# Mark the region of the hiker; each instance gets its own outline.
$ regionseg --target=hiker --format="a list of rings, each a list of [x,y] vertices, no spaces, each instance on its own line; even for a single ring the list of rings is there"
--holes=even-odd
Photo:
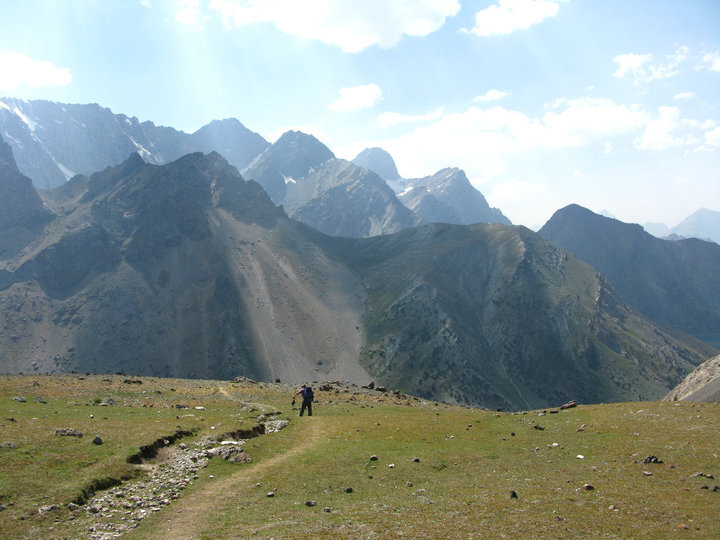
[[[301,407],[300,416],[302,416],[307,407],[308,412],[308,416],[312,416],[312,403],[314,398],[314,394],[312,388],[303,384],[300,390],[295,394],[294,394],[292,402],[294,406],[295,400],[295,396],[301,395],[303,399]]]

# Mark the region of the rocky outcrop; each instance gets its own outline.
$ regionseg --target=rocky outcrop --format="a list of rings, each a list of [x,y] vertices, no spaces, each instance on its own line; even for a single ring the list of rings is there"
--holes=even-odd
[[[664,398],[664,400],[675,401],[717,402],[720,401],[720,355],[708,360],[699,366],[694,370],[676,387]]]

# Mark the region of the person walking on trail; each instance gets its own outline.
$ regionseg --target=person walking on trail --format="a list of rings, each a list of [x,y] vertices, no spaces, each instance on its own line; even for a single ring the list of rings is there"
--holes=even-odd
[[[314,394],[312,388],[303,384],[301,388],[293,397],[293,405],[295,402],[295,396],[301,395],[303,400],[301,407],[300,416],[303,416],[306,407],[308,411],[308,416],[312,416],[312,403],[314,398]]]

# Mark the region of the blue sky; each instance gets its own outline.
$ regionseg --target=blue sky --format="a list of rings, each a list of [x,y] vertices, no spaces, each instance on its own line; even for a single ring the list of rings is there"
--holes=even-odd
[[[702,206],[720,212],[720,0],[362,0],[0,0],[0,95],[78,103],[95,102],[121,113],[191,132],[213,119],[234,117],[272,142],[288,128],[313,133],[340,157],[351,159],[366,146],[381,146],[392,154],[403,177],[427,176],[446,166],[462,167],[476,187],[514,222],[534,227],[545,222],[555,210],[572,202],[610,213],[624,221],[676,223]]]

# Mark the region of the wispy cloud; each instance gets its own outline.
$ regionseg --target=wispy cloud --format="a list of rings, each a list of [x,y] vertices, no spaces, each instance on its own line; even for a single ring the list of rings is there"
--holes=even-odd
[[[219,14],[227,28],[238,27],[260,22],[273,23],[281,32],[337,46],[347,53],[356,53],[374,45],[386,48],[394,46],[405,36],[425,36],[441,28],[447,18],[456,15],[460,9],[459,0],[423,0],[407,1],[367,0],[360,2],[356,0],[336,0],[330,1],[308,0],[211,0],[209,8]]]
[[[527,29],[558,13],[559,9],[559,1],[545,0],[500,0],[496,3],[476,13],[474,28],[463,31],[484,37],[496,35],[507,35],[519,30]]]
[[[382,90],[377,84],[371,83],[371,84],[349,87],[342,87],[339,91],[341,97],[329,105],[329,108],[337,112],[343,112],[374,107],[382,97]]]
[[[675,52],[669,55],[662,61],[658,63],[653,63],[653,56],[650,54],[635,54],[631,53],[618,55],[612,59],[619,66],[613,75],[617,78],[622,78],[627,75],[631,76],[635,85],[650,82],[656,80],[671,78],[679,74],[679,66],[689,58],[689,47],[682,46],[677,48]]]
[[[673,98],[674,101],[692,99],[696,97],[695,93],[693,92],[684,92],[682,93],[676,94]]]
[[[179,23],[185,26],[201,26],[202,22],[202,17],[200,4],[199,0],[179,0],[178,5],[179,9],[174,19]]]
[[[486,92],[485,94],[477,96],[473,99],[473,102],[485,102],[498,101],[502,99],[511,95],[511,92],[507,91],[503,91],[495,89],[493,89]]]
[[[720,72],[720,51],[715,51],[704,54],[702,58],[702,66],[710,71],[716,72]]]
[[[442,107],[428,113],[420,115],[409,115],[393,112],[387,112],[380,114],[378,118],[379,124],[383,127],[389,127],[401,124],[418,123],[426,122],[436,120],[442,117],[443,113],[443,109]]]
[[[14,93],[18,87],[25,86],[37,88],[47,86],[67,86],[73,80],[69,69],[58,67],[48,61],[33,59],[23,53],[3,49],[0,53],[0,91],[7,93]]]
[[[653,119],[648,122],[642,135],[635,142],[638,149],[645,150],[666,150],[670,148],[686,145],[695,144],[700,142],[696,137],[690,134],[680,135],[676,134],[677,129],[681,126],[680,111],[677,107],[659,107],[659,116]]]

